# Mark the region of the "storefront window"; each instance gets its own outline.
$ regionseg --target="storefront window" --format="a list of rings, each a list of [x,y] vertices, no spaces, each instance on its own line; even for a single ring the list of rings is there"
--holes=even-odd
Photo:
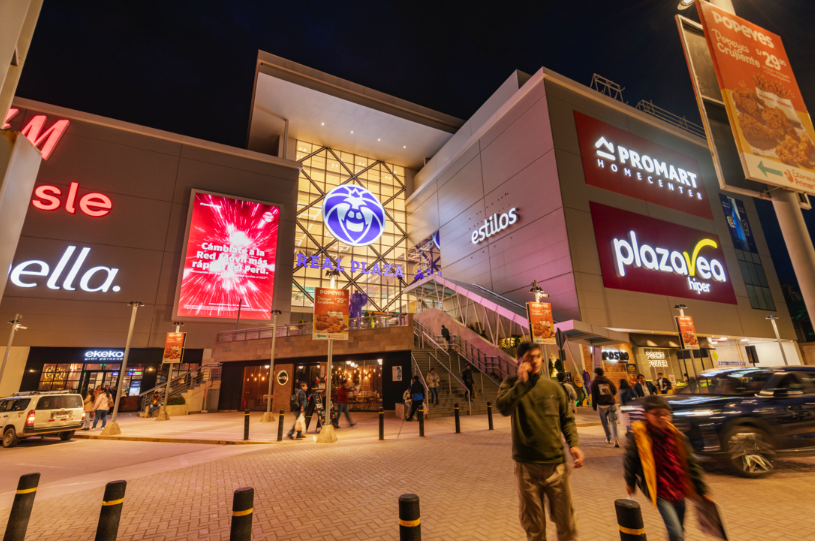
[[[242,409],[248,409],[257,411],[266,409],[269,384],[269,369],[264,366],[253,366],[244,368],[243,393],[243,400]]]
[[[348,395],[349,410],[354,411],[377,411],[382,404],[382,373],[381,360],[362,360],[358,361],[347,361],[339,366],[334,371],[334,386],[340,386],[344,379]]]

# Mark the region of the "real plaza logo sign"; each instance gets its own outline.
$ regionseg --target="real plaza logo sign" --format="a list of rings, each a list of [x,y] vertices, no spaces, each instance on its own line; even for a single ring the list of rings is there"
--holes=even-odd
[[[384,208],[375,196],[368,190],[359,186],[347,184],[338,186],[330,191],[325,197],[323,203],[323,211],[324,223],[331,234],[342,242],[354,246],[366,246],[376,241],[383,234],[385,227],[386,214]]]
[[[606,206],[590,201],[591,213],[605,287],[685,298],[693,298],[731,304],[737,303],[724,261],[724,255],[717,235]]]
[[[698,162],[693,158],[575,111],[575,119],[585,177],[587,184],[646,201],[693,214],[712,221],[713,217],[704,184],[700,176]]]

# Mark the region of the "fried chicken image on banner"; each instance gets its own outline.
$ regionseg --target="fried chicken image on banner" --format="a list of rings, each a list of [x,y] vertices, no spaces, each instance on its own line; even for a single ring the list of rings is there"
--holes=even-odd
[[[797,137],[797,134],[794,128],[784,113],[779,108],[768,108],[763,109],[762,117],[768,130],[774,135],[776,139],[784,139],[785,136],[790,136]]]
[[[740,123],[744,136],[753,147],[764,150],[768,150],[774,148],[777,144],[777,142],[780,137],[776,137],[775,134],[758,120],[751,116],[745,114],[740,117]]]
[[[815,147],[807,135],[802,135],[800,139],[787,135],[784,140],[775,149],[776,154],[781,161],[789,165],[794,166],[798,164],[804,167],[812,167],[812,159],[815,152]]]
[[[760,120],[761,116],[760,105],[764,105],[753,90],[742,90],[733,92],[732,95],[734,102],[739,111]]]

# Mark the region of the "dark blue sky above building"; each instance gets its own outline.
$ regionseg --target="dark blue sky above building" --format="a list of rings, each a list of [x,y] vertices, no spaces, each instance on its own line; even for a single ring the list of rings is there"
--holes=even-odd
[[[531,74],[543,66],[586,85],[596,72],[624,86],[623,99],[633,106],[643,99],[699,123],[699,115],[676,28],[677,0],[490,2],[317,2],[303,3],[259,1],[187,0],[102,3],[46,0],[18,90],[18,96],[239,147],[245,146],[257,50],[261,50],[466,120],[516,68]],[[810,0],[733,0],[739,15],[782,36],[808,107],[815,109],[815,33],[815,3]],[[796,282],[770,203],[758,203],[761,219],[782,284]],[[815,233],[815,211],[806,212],[811,231]],[[693,8],[681,14],[698,19]]]

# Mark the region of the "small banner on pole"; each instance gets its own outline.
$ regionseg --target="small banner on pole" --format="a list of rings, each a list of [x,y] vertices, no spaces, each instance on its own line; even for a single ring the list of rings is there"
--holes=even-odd
[[[680,336],[680,340],[683,349],[689,350],[690,349],[700,349],[700,347],[696,333],[692,317],[688,316],[676,316],[676,321]]]
[[[527,314],[533,343],[538,344],[551,345],[556,344],[556,334],[551,306],[551,303],[531,302],[526,302]]]
[[[186,332],[172,332],[167,333],[163,355],[162,363],[171,364],[177,364],[182,362],[186,336]]]
[[[312,338],[316,340],[348,340],[349,332],[349,307],[350,291],[346,289],[322,288],[316,288],[315,292],[313,333]]]

